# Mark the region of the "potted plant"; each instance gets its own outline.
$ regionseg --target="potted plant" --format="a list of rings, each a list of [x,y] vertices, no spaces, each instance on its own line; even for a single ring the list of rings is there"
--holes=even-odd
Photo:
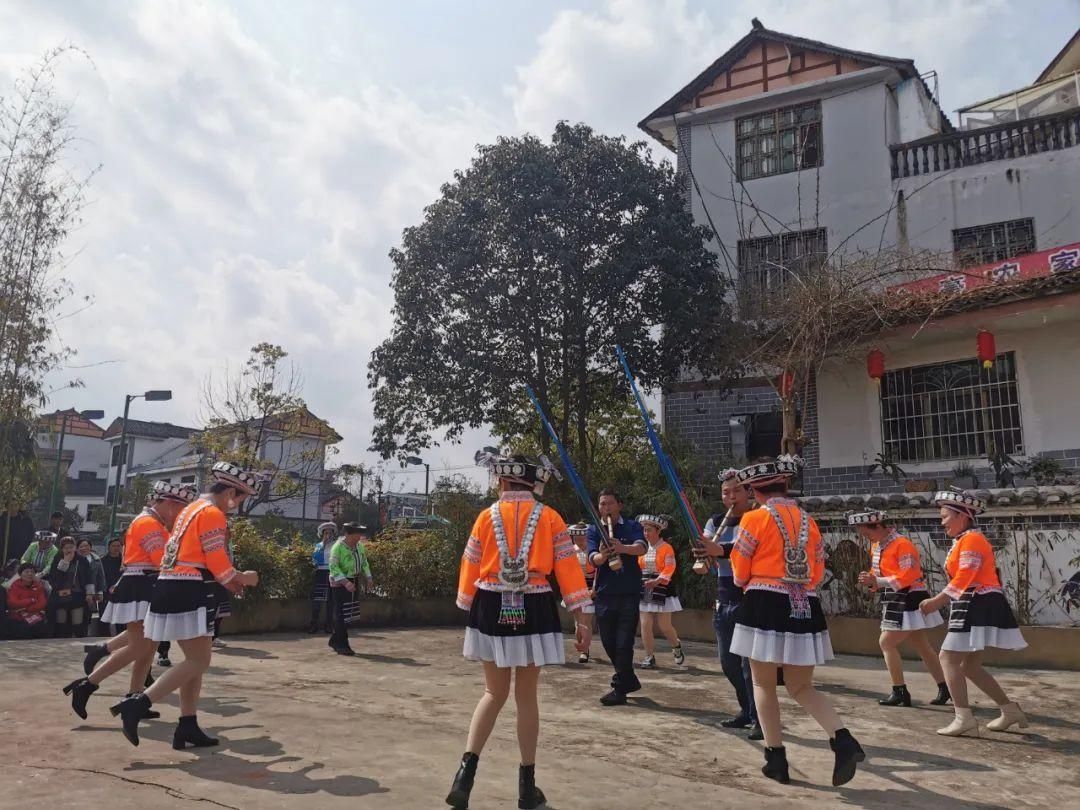
[[[884,475],[890,476],[896,485],[900,483],[901,479],[906,478],[906,472],[893,460],[889,454],[884,451],[879,451],[876,455],[873,463],[868,466],[866,475],[871,476],[878,470]]]
[[[952,471],[952,478],[950,483],[955,486],[963,488],[977,489],[979,486],[979,482],[976,470],[971,464],[965,461],[961,461],[956,464]]]

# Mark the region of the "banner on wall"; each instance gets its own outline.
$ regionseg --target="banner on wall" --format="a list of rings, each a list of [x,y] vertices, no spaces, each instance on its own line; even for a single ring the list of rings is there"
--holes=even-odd
[[[897,293],[958,293],[982,287],[1080,270],[1080,241],[1070,244],[991,263],[940,274],[932,277],[889,287],[887,291]]]

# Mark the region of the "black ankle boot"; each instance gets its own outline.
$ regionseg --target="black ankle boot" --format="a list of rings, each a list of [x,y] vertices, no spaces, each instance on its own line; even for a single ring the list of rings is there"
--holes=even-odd
[[[174,733],[172,746],[176,750],[184,750],[188,744],[194,747],[209,747],[218,745],[220,740],[207,736],[198,725],[196,715],[181,716]]]
[[[119,716],[122,720],[122,730],[125,737],[133,746],[139,746],[138,724],[152,705],[150,699],[143,694],[139,694],[125,699],[110,708],[110,712],[114,717]]]
[[[535,785],[535,765],[519,765],[519,795],[518,806],[519,810],[533,810],[546,803],[546,798],[542,791]]]
[[[938,692],[936,697],[930,701],[930,705],[947,705],[951,700],[951,695],[948,687],[945,682],[938,683]]]
[[[456,810],[468,810],[469,799],[474,782],[479,758],[477,754],[466,752],[463,756],[458,770],[454,778],[451,789],[446,799],[446,803]]]
[[[100,661],[110,654],[105,644],[85,644],[84,649],[85,654],[83,665],[85,674],[89,676]]]
[[[151,687],[155,681],[150,671],[148,671],[145,679],[144,680],[144,689],[147,689]]]
[[[87,715],[86,708],[88,701],[92,694],[98,690],[98,686],[92,683],[88,679],[84,678],[72,682],[63,688],[63,694],[71,696],[71,704],[74,711],[81,719],[87,719]]]
[[[854,776],[856,771],[857,763],[865,760],[865,753],[857,741],[845,727],[837,730],[835,738],[830,740],[830,748],[834,752],[835,758],[832,782],[833,786],[838,786],[848,783]]]
[[[765,747],[764,751],[766,763],[761,769],[763,774],[767,777],[775,780],[783,784],[788,784],[790,780],[785,748],[782,746],[774,748]]]
[[[147,709],[142,719],[160,719],[160,713],[147,707]],[[136,697],[142,693],[132,692],[134,693],[128,693],[124,698],[129,698]]]
[[[911,707],[912,703],[911,696],[905,684],[893,686],[890,696],[878,701],[879,705],[886,706],[896,706]]]

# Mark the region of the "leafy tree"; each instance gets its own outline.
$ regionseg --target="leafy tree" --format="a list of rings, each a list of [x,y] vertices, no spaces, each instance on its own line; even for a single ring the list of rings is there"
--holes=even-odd
[[[728,376],[727,352],[716,350],[727,334],[729,313],[715,255],[706,248],[706,232],[692,223],[682,188],[669,164],[655,164],[643,144],[600,135],[585,125],[558,124],[550,144],[530,134],[481,147],[469,168],[458,172],[426,210],[423,223],[405,230],[400,248],[393,250],[394,327],[391,336],[374,350],[369,368],[376,421],[372,448],[385,457],[412,455],[432,445],[432,432],[443,427],[446,440],[455,440],[465,428],[488,424],[505,439],[534,432],[541,447],[547,444],[521,386],[531,384],[565,442],[578,449],[588,448],[590,419],[623,398],[613,346],[621,343],[646,388],[672,383],[689,366],[708,376]]]
[[[68,165],[67,158],[75,136],[67,117],[67,109],[53,94],[54,67],[58,58],[70,48],[49,52],[7,92],[0,91],[0,489],[6,502],[27,508],[37,493],[40,473],[33,451],[33,427],[37,410],[45,405],[49,393],[44,382],[47,376],[61,368],[72,353],[59,339],[55,327],[58,310],[71,293],[68,284],[57,272],[63,262],[62,247],[72,227],[78,225],[88,176],[81,176]],[[6,524],[0,530],[6,548],[10,527]]]
[[[318,492],[322,484],[327,447],[341,439],[325,422],[312,416],[302,397],[303,381],[294,367],[285,365],[286,351],[280,346],[264,342],[253,346],[245,365],[236,373],[225,372],[223,379],[207,378],[203,390],[203,404],[207,426],[197,439],[200,450],[216,461],[227,461],[260,474],[264,485],[258,495],[245,501],[240,513],[249,514],[256,507],[304,497],[306,493]],[[309,517],[318,517],[314,511]]]

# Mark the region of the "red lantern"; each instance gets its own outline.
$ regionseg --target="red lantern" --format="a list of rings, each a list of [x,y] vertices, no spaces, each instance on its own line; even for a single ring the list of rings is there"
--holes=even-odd
[[[879,383],[883,377],[885,372],[885,358],[883,352],[878,349],[874,349],[867,355],[867,370],[868,376]]]
[[[981,330],[977,336],[977,355],[984,369],[988,370],[993,367],[996,357],[996,346],[994,334],[986,330]]]
[[[791,396],[794,389],[794,375],[790,372],[785,370],[779,377],[777,381],[777,387],[781,397],[786,399]]]

